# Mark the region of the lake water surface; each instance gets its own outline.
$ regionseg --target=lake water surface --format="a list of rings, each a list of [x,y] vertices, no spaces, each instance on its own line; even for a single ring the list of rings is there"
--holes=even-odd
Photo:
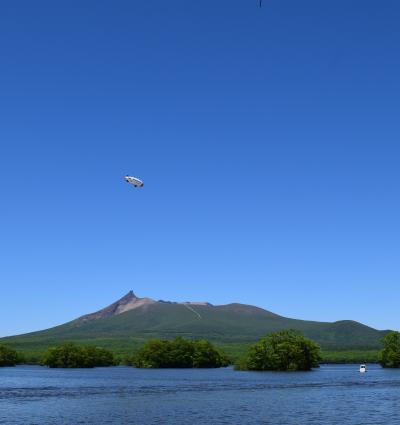
[[[345,424],[358,425],[375,424],[400,425],[400,370],[383,369],[372,364],[365,375],[359,374],[357,365],[324,366],[312,372],[301,373],[253,372],[236,372],[231,369],[181,370],[148,370],[125,367],[102,368],[83,370],[51,369],[33,366],[21,366],[13,368],[0,368],[0,423],[28,425],[65,424],[71,425],[80,424],[174,424],[208,425],[221,424],[283,424]]]

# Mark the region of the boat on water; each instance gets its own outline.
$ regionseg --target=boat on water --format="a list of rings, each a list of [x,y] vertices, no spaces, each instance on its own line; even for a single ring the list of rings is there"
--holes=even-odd
[[[368,370],[367,369],[365,364],[361,364],[359,369],[360,373],[364,373]]]

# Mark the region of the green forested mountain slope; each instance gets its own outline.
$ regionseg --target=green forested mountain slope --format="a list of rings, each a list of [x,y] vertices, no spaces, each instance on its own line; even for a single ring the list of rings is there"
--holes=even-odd
[[[216,306],[206,303],[179,303],[156,301],[146,298],[138,298],[131,292],[124,297],[102,310],[82,317],[57,327],[27,334],[0,339],[0,343],[6,343],[19,349],[39,351],[62,341],[92,341],[111,348],[125,348],[132,347],[151,337],[170,338],[181,336],[192,338],[204,338],[219,344],[243,344],[252,343],[269,332],[284,329],[294,329],[315,340],[326,350],[365,349],[380,348],[380,340],[385,333],[353,321],[341,321],[332,323],[297,320],[283,317],[257,307],[241,304],[232,304]]]

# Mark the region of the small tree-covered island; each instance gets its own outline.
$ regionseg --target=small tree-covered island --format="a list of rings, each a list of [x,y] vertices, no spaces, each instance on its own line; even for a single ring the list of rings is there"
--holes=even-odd
[[[400,368],[400,332],[393,331],[388,333],[382,340],[384,348],[381,353],[381,357],[380,362],[383,368]]]
[[[126,357],[107,349],[88,345],[78,345],[72,342],[67,342],[55,347],[50,348],[32,361],[22,352],[18,352],[11,347],[0,344],[0,367],[7,367],[25,363],[34,363],[54,368],[87,368],[111,366],[123,364],[140,368],[211,368],[226,367],[233,362],[223,353],[207,340],[186,339],[178,336],[175,340],[153,339],[149,340],[137,351]],[[262,371],[308,371],[319,366],[321,359],[320,345],[293,330],[282,330],[282,331],[270,333],[248,348],[246,354],[239,358],[235,364],[235,370]],[[375,363],[379,362],[383,368],[400,368],[400,332],[388,332],[382,340],[383,350],[376,354]]]
[[[15,350],[8,347],[4,345],[0,345],[0,367],[5,367],[14,366],[21,361],[18,354]]]
[[[173,340],[166,340],[154,339],[149,341],[134,355],[128,360],[128,364],[141,368],[212,368],[225,367],[230,363],[225,355],[218,350],[209,342],[205,340],[190,340],[178,337]]]
[[[92,346],[79,346],[72,343],[67,343],[50,349],[43,355],[42,364],[52,368],[90,368],[97,367],[112,366],[116,364],[112,352],[105,349]]]
[[[271,333],[261,339],[255,344],[251,346],[245,356],[238,361],[235,366],[236,370],[265,371],[309,371],[313,368],[319,367],[320,355],[320,346],[313,341],[292,330],[285,330],[279,332]]]

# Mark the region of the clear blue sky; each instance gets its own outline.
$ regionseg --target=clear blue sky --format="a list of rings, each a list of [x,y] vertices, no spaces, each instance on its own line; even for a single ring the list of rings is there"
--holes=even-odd
[[[396,0],[264,0],[261,10],[255,0],[52,1],[5,0],[0,5],[1,68],[0,73],[0,214],[0,336],[50,327],[109,304],[132,288],[137,295],[170,300],[207,300],[216,304],[235,302],[254,304],[289,317],[331,321],[351,318],[379,328],[400,328],[398,302],[400,295],[400,119],[400,3]],[[122,180],[127,172],[144,179],[145,187],[137,191]]]

